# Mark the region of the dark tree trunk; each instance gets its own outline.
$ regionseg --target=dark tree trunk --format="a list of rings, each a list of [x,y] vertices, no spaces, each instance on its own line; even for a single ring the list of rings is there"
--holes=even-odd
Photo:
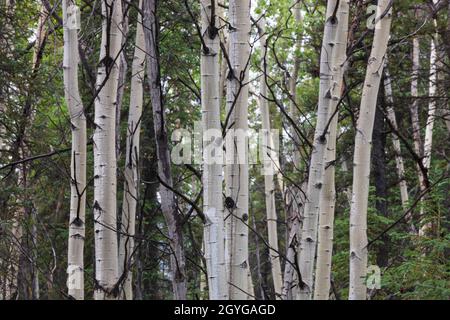
[[[177,208],[175,195],[172,190],[172,178],[167,129],[166,130],[164,108],[160,76],[159,53],[159,41],[158,39],[159,29],[157,13],[157,0],[144,1],[143,9],[143,18],[145,38],[147,53],[147,61],[148,77],[153,113],[153,122],[155,134],[156,145],[156,149],[158,160],[158,176],[160,183],[161,208],[168,228],[169,248],[171,252],[170,257],[170,261],[174,298],[178,300],[182,300],[186,299],[186,294],[185,253],[183,245],[182,230],[182,220]]]
[[[387,194],[386,167],[386,159],[385,154],[386,140],[385,123],[382,108],[379,104],[384,102],[384,97],[377,100],[379,100],[378,106],[376,110],[373,130],[372,161],[373,179],[375,187],[375,193],[376,197],[375,206],[378,214],[388,218]],[[389,240],[387,235],[384,235],[381,239],[382,243],[377,250],[377,262],[378,266],[383,267],[388,266]]]

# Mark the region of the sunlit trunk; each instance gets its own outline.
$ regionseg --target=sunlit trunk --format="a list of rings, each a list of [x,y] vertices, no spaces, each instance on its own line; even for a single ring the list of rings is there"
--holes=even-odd
[[[250,33],[250,0],[229,0],[229,21],[231,25],[229,39],[229,57],[232,70],[228,70],[227,87],[227,111],[230,115],[227,125],[227,134],[230,138],[230,128],[235,129],[236,135],[235,143],[228,144],[226,152],[233,154],[232,161],[226,171],[229,177],[226,181],[229,201],[228,212],[224,213],[230,221],[227,248],[229,256],[229,299],[247,299],[247,292],[249,287],[247,270],[248,266],[248,229],[247,224],[249,220],[248,201],[249,184],[248,167],[248,155],[247,150],[239,152],[235,146],[245,143],[248,126],[248,83],[250,51],[249,37]]]
[[[258,24],[258,30],[260,39],[261,53],[261,69],[263,73],[260,80],[260,89],[259,104],[262,121],[262,127],[264,138],[263,143],[267,144],[262,146],[263,150],[262,154],[264,170],[268,170],[264,174],[266,215],[268,235],[269,255],[270,259],[272,276],[276,298],[280,299],[282,288],[282,275],[278,243],[277,218],[275,198],[275,192],[274,173],[277,172],[275,158],[278,155],[271,151],[275,150],[274,142],[271,134],[270,113],[268,99],[268,91],[265,77],[267,60],[267,37],[265,33],[265,19],[261,18]]]
[[[329,296],[331,281],[331,269],[333,242],[334,226],[334,215],[336,198],[335,189],[335,171],[336,149],[337,129],[339,113],[338,107],[342,94],[344,69],[347,57],[346,56],[348,30],[349,4],[348,0],[341,0],[336,14],[337,24],[331,63],[332,74],[330,91],[331,97],[329,108],[328,133],[327,145],[324,157],[323,183],[319,201],[319,219],[318,238],[317,261],[315,276],[314,295],[314,300],[328,300]]]
[[[118,250],[117,227],[116,198],[116,160],[115,127],[117,97],[119,70],[119,57],[121,49],[122,39],[121,23],[123,18],[122,11],[122,2],[118,0],[104,0],[102,4],[102,38],[97,76],[97,87],[98,93],[95,103],[95,130],[93,139],[94,159],[94,207],[95,255],[95,278],[96,284],[94,298],[98,300],[118,298],[119,291],[118,284]]]
[[[68,279],[67,283],[68,287],[68,294],[76,299],[84,299],[84,262],[83,258],[85,231],[86,177],[86,119],[83,106],[78,87],[78,65],[79,61],[78,52],[78,31],[80,28],[80,15],[79,8],[69,0],[63,0],[62,5],[63,10],[64,32],[64,64],[63,62],[65,96],[66,102],[69,110],[72,133],[71,174],[71,194],[69,228],[68,263]]]
[[[136,25],[135,47],[132,65],[132,75],[131,82],[129,111],[127,129],[125,163],[124,176],[125,180],[124,185],[124,192],[122,208],[122,215],[120,240],[119,251],[119,276],[124,276],[122,295],[124,299],[133,300],[132,281],[132,270],[135,252],[134,241],[136,213],[139,197],[139,181],[140,133],[143,103],[143,85],[145,70],[145,41],[142,23],[142,18],[139,13]],[[139,8],[142,8],[142,0],[139,3]]]
[[[302,283],[299,284],[300,290],[298,298],[301,300],[308,300],[312,298],[313,288],[313,280],[314,262],[316,253],[317,239],[317,233],[319,210],[319,198],[323,182],[322,178],[324,166],[323,162],[326,149],[326,142],[328,136],[325,131],[329,112],[329,107],[331,96],[329,92],[331,84],[331,78],[332,76],[330,66],[334,48],[334,36],[337,26],[337,20],[334,16],[335,9],[339,1],[332,0],[327,2],[327,6],[323,39],[320,60],[320,77],[317,119],[311,156],[306,194],[306,199],[304,211],[304,217],[300,243],[298,247],[298,261],[300,273],[302,277]]]
[[[206,217],[204,229],[204,244],[208,278],[209,298],[213,300],[227,299],[228,295],[225,262],[225,237],[222,188],[222,162],[216,157],[222,154],[221,144],[222,138],[220,116],[220,49],[218,29],[217,7],[215,1],[200,0],[202,35],[205,47],[202,48],[201,57],[201,94],[203,130],[208,131],[203,136],[205,147],[203,155],[203,211]]]
[[[383,14],[388,7],[390,0],[380,0],[377,5],[375,30],[373,43],[366,72],[355,139],[352,197],[350,213],[350,283],[349,300],[366,300],[366,292],[367,254],[367,212],[369,188],[371,148],[371,144],[377,98],[384,65],[384,57],[386,53],[389,38],[391,21],[391,8],[383,17]]]

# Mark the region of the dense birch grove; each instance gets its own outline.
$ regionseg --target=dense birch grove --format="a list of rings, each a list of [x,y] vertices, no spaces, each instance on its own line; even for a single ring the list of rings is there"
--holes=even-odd
[[[72,299],[77,300],[146,300],[150,299],[199,300],[365,300],[450,299],[450,0],[353,0],[167,0],[0,0],[0,251],[0,300]]]

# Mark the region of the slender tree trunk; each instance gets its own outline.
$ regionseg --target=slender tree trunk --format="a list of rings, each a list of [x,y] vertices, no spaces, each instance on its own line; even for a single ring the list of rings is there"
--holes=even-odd
[[[123,17],[122,12],[122,0],[104,0],[102,4],[102,39],[97,78],[97,89],[98,93],[95,103],[94,161],[94,219],[95,241],[95,300],[114,299],[118,298],[118,250],[116,200],[116,159],[115,126],[120,55],[122,40],[121,26]]]
[[[410,110],[411,114],[412,128],[412,133],[414,144],[415,151],[419,157],[422,153],[421,148],[421,144],[420,125],[418,111],[418,83],[420,63],[420,44],[418,38],[414,37],[412,45],[412,69],[411,86],[411,90],[412,104]]]
[[[277,155],[272,152],[274,149],[274,142],[271,134],[270,115],[269,105],[267,100],[268,92],[265,75],[267,71],[266,65],[267,43],[267,37],[265,33],[265,20],[263,16],[259,21],[258,25],[258,29],[260,40],[262,60],[261,61],[261,69],[263,73],[260,80],[260,89],[259,104],[262,121],[262,128],[264,136],[263,144],[268,144],[262,146],[263,150],[264,172],[266,216],[267,223],[268,237],[269,253],[275,296],[278,300],[281,296],[282,288],[282,275],[278,243],[278,229],[275,199],[275,190],[274,177],[273,173],[277,171],[276,164],[274,159]]]
[[[395,158],[397,171],[400,181],[399,183],[401,200],[403,209],[407,209],[409,200],[408,191],[405,175],[404,163],[403,158],[401,154],[401,150],[400,141],[397,135],[394,132],[392,135],[392,141],[395,154]],[[398,125],[396,119],[395,112],[393,107],[394,103],[392,91],[392,81],[390,76],[389,71],[386,66],[385,71],[384,87],[386,99],[388,104],[387,107],[387,116],[392,126],[396,130],[398,130]]]
[[[288,186],[283,183],[283,178],[280,171],[277,177],[280,190],[283,194],[283,198],[285,202],[286,212],[286,242],[290,239],[291,230],[296,233],[296,237],[300,238],[303,218],[302,215],[304,203],[304,194],[305,188],[301,190],[295,185]],[[297,84],[300,65],[300,53],[302,49],[302,33],[298,32],[298,29],[303,22],[303,18],[301,12],[301,1],[294,0],[294,4],[293,8],[296,30],[296,37],[294,47],[294,63],[292,73],[289,79],[289,88],[290,96],[289,107],[292,118],[297,122],[300,121],[299,116],[297,93]],[[282,296],[283,299],[292,298],[292,289],[298,290],[298,286],[292,284],[298,281],[297,276],[291,264],[285,263],[284,277],[287,277],[286,286],[283,283]],[[301,154],[300,149],[301,141],[298,132],[292,128],[292,135],[294,143],[293,158],[294,171],[298,173],[301,169]],[[288,245],[287,254],[292,256],[294,247]],[[295,230],[292,230],[294,220],[295,222]]]
[[[202,35],[205,47],[202,48],[201,57],[201,93],[203,129],[207,131],[203,135],[205,146],[203,155],[204,161],[203,170],[203,208],[206,218],[204,229],[204,243],[208,280],[209,296],[210,300],[228,299],[225,263],[225,235],[222,187],[222,151],[221,144],[222,138],[220,116],[220,53],[220,42],[218,31],[217,6],[215,1],[200,0]]]
[[[324,158],[323,184],[319,201],[319,219],[318,240],[316,277],[314,289],[314,300],[328,300],[329,296],[331,281],[331,268],[333,241],[335,201],[335,175],[336,143],[338,119],[338,104],[342,95],[343,81],[343,77],[346,60],[347,39],[348,35],[349,0],[341,0],[336,14],[337,24],[331,63],[332,75],[330,90],[331,98],[329,108],[329,122],[327,145]]]
[[[123,98],[126,84],[128,67],[125,51],[121,51],[120,56],[118,60],[119,66],[118,86],[117,95],[116,118],[115,138],[116,148],[116,160],[119,164],[121,153],[120,155],[121,147],[121,118],[123,102]],[[123,6],[122,39],[122,48],[126,45],[129,29],[129,3],[123,0]]]
[[[79,8],[70,0],[63,0],[62,5],[63,10],[64,32],[64,64],[63,62],[65,97],[70,115],[72,134],[71,175],[71,194],[69,228],[68,263],[68,279],[67,283],[68,287],[68,294],[74,298],[80,300],[84,300],[84,262],[83,258],[85,233],[86,173],[86,119],[83,106],[78,87],[78,65],[79,61],[78,52],[78,31],[80,27],[79,14]]]
[[[248,207],[248,190],[249,186],[248,165],[248,156],[247,149],[239,154],[236,145],[245,144],[246,136],[248,129],[248,80],[250,52],[249,38],[250,32],[250,0],[229,0],[229,9],[230,35],[229,51],[228,55],[232,70],[228,70],[227,87],[227,114],[230,114],[230,120],[227,124],[227,139],[232,140],[232,143],[227,145],[227,152],[232,153],[232,164],[228,164],[227,174],[229,175],[227,190],[227,196],[231,201],[229,219],[230,220],[228,241],[229,267],[229,299],[247,299],[248,281],[248,229],[247,225],[249,216]],[[229,139],[231,128],[235,129],[235,138]]]
[[[412,46],[412,66],[411,89],[411,93],[412,103],[410,108],[412,128],[412,134],[414,150],[418,157],[422,157],[423,153],[423,149],[422,144],[420,123],[419,119],[418,104],[418,82],[419,78],[420,58],[420,44],[418,38],[414,36]],[[426,178],[419,164],[416,164],[419,181],[420,192],[423,192],[426,188]],[[423,213],[423,208],[421,205],[420,212],[422,216]],[[419,16],[416,14],[417,18]]]
[[[182,232],[181,217],[178,213],[175,196],[172,190],[173,185],[172,180],[170,157],[168,145],[168,138],[165,120],[160,74],[158,39],[159,29],[157,18],[157,0],[149,0],[144,2],[143,10],[144,14],[143,18],[147,57],[147,69],[153,113],[153,119],[158,160],[158,175],[161,183],[159,191],[161,202],[161,209],[167,224],[168,229],[169,247],[171,251],[170,260],[174,298],[178,300],[182,300],[186,299],[186,281],[185,266],[186,262],[182,236]]]
[[[393,133],[391,136],[395,157],[397,173],[400,181],[399,183],[400,195],[403,210],[405,211],[408,209],[409,201],[409,197],[404,165],[403,157],[402,157],[400,141],[396,133]],[[394,109],[394,103],[392,89],[392,80],[389,71],[387,67],[385,67],[385,72],[384,85],[385,95],[387,103],[387,117],[390,123],[394,130],[398,130],[398,126]],[[415,235],[416,230],[410,213],[406,217],[411,233]]]
[[[282,300],[291,300],[295,297],[297,293],[293,289],[298,287],[298,282],[296,285],[295,281],[300,281],[296,272],[297,249],[300,238],[301,220],[300,218],[301,212],[297,212],[299,213],[291,218],[290,217],[291,223],[290,222],[291,227],[289,233],[289,237],[287,241],[288,246],[286,252],[286,259],[284,271],[282,292],[281,297]],[[303,199],[299,199],[303,204],[305,200],[303,196]]]
[[[326,148],[327,135],[325,131],[328,117],[330,100],[331,96],[329,92],[331,83],[331,69],[329,67],[334,48],[334,42],[333,38],[337,25],[337,20],[334,14],[338,1],[332,0],[327,2],[324,32],[320,62],[320,74],[319,97],[317,117],[317,121],[315,131],[309,171],[304,212],[304,217],[300,242],[298,250],[298,262],[300,271],[303,281],[299,284],[300,288],[299,298],[302,300],[308,300],[312,298],[313,288],[313,281],[314,261],[316,252],[317,240],[317,231],[319,211],[319,197],[322,185],[322,176],[324,165],[323,161]]]
[[[289,89],[291,97],[289,102],[290,112],[294,121],[298,121],[297,98],[297,84],[298,76],[300,65],[300,53],[302,45],[302,34],[297,32],[294,48],[294,64],[292,74],[289,79]],[[299,170],[301,157],[299,147],[301,142],[298,134],[294,129],[292,133],[294,140],[294,144],[293,161],[295,170]],[[298,28],[303,22],[303,18],[301,14],[301,1],[294,0],[295,4],[293,8],[296,27]]]
[[[387,195],[388,197],[387,188],[386,163],[386,155],[385,153],[386,143],[385,124],[381,106],[380,105],[383,101],[382,97],[379,96],[378,100],[379,102],[378,107],[376,107],[372,140],[373,138],[372,146],[373,150],[371,160],[372,162],[373,178],[375,189],[375,206],[377,213],[387,219],[388,218]],[[385,267],[388,265],[389,253],[389,238],[385,233],[380,239],[380,244],[377,249],[376,259],[378,267]]]
[[[134,242],[136,214],[136,210],[139,198],[139,180],[140,133],[143,102],[143,85],[145,70],[145,41],[141,15],[138,12],[138,17],[136,25],[136,31],[135,48],[132,66],[132,71],[129,112],[127,128],[125,165],[124,174],[124,195],[122,209],[122,218],[119,251],[119,275],[124,277],[122,295],[124,299],[133,300],[132,279],[132,269],[135,251]],[[139,0],[139,8],[142,8],[142,0]]]
[[[438,35],[436,32],[430,44],[430,60],[429,83],[429,94],[430,102],[429,100],[427,119],[425,130],[425,136],[423,150],[423,160],[422,160],[424,168],[428,171],[431,166],[431,153],[433,137],[433,130],[435,121],[437,105],[436,99],[438,74],[437,61],[437,41]],[[421,217],[419,235],[423,236],[430,232],[432,228],[432,223],[429,219],[429,217],[425,217],[424,203],[421,204]],[[436,29],[437,27],[437,21],[434,18],[433,22]],[[421,189],[424,190],[425,186]],[[435,0],[432,2],[435,3]]]
[[[366,300],[366,285],[365,281],[367,269],[367,213],[369,186],[370,166],[370,150],[377,98],[384,65],[384,57],[386,53],[390,31],[391,19],[391,9],[385,14],[384,14],[390,2],[389,0],[380,0],[377,5],[375,31],[372,48],[368,63],[362,96],[359,117],[357,125],[355,142],[354,161],[352,196],[352,201],[350,213],[350,285],[349,300]]]
[[[217,8],[217,24],[219,28],[219,40],[222,44],[228,53],[229,42],[228,39],[228,32],[226,26],[227,17],[225,15],[225,11],[222,6],[218,5]],[[221,49],[220,62],[220,73],[219,80],[220,100],[222,105],[223,101],[226,101],[225,96],[226,96],[227,68],[228,68],[227,61],[222,50]]]

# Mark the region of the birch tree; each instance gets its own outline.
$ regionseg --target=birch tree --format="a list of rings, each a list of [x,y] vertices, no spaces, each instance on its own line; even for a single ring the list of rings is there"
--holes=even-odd
[[[284,194],[284,198],[287,209],[286,217],[287,235],[286,237],[289,244],[286,251],[286,257],[291,262],[294,260],[295,252],[297,245],[297,239],[300,239],[300,236],[304,198],[305,182],[301,185],[301,190],[295,186],[286,186],[283,182],[281,171],[277,176],[279,187]],[[302,49],[302,34],[297,32],[294,48],[295,55],[293,68],[289,80],[289,92],[291,96],[289,103],[290,112],[294,121],[299,121],[298,117],[297,92],[297,83],[300,64],[300,60],[299,53]],[[283,274],[283,283],[281,297],[284,300],[291,299],[293,289],[297,290],[299,287],[293,284],[298,280],[294,268],[294,263],[286,263]],[[301,142],[297,130],[292,130],[292,134],[294,143],[293,160],[294,169],[299,170],[301,166],[301,155],[298,149]],[[293,10],[294,12],[295,24],[297,28],[302,24],[303,20],[301,12],[301,1],[294,0]]]
[[[63,0],[62,5],[64,27],[64,60],[63,64],[64,76],[64,89],[66,102],[69,110],[72,134],[71,169],[71,191],[69,233],[68,258],[68,294],[76,299],[84,299],[84,262],[83,258],[84,252],[85,225],[86,181],[86,119],[83,106],[78,87],[78,65],[79,61],[78,52],[78,31],[80,28],[80,14],[79,9],[73,1],[69,0]]]
[[[397,135],[394,131],[391,136],[394,152],[396,164],[397,174],[400,180],[399,182],[400,196],[403,210],[408,210],[409,199],[408,188],[406,179],[405,174],[405,167],[403,157],[402,157],[400,141]],[[384,89],[387,102],[388,103],[386,113],[387,111],[387,117],[391,125],[394,130],[398,131],[398,126],[395,113],[394,106],[394,102],[392,90],[392,80],[387,66],[385,66]],[[410,230],[412,234],[416,234],[416,229],[413,222],[411,213],[405,217],[409,225]]]
[[[93,138],[94,160],[94,207],[95,255],[95,277],[96,285],[94,297],[98,300],[109,299],[116,299],[118,295],[118,250],[116,200],[116,161],[115,138],[115,126],[119,68],[118,63],[122,40],[121,26],[122,20],[122,2],[118,0],[103,0],[102,5],[102,36],[99,63],[97,74],[97,96],[95,102],[95,130]]]
[[[425,128],[425,133],[423,149],[423,166],[428,172],[431,166],[431,152],[433,140],[433,131],[436,115],[437,103],[436,99],[438,75],[437,60],[437,42],[438,34],[436,32],[431,40],[430,47],[430,59],[429,82],[429,96],[430,100],[428,105],[427,120]],[[432,223],[424,217],[424,209],[422,203],[421,210],[421,226],[419,230],[419,235],[422,236],[426,235],[432,228]],[[437,29],[437,23],[436,19],[433,19],[434,28]],[[433,5],[437,5],[437,0],[433,0]],[[425,185],[421,188],[423,192],[426,187]]]
[[[222,140],[220,116],[220,41],[218,31],[217,6],[215,1],[201,0],[200,3],[202,35],[204,45],[201,52],[201,93],[203,129],[207,131],[202,135],[205,143],[203,156],[204,160],[203,169],[203,209],[206,219],[204,230],[204,244],[208,278],[209,298],[213,300],[228,298],[227,282],[225,264],[225,235],[222,187]]]
[[[161,201],[161,210],[164,216],[168,229],[168,235],[170,255],[170,265],[171,269],[173,290],[175,299],[180,300],[186,299],[186,282],[185,267],[186,261],[182,236],[182,220],[177,208],[175,196],[173,192],[173,186],[171,169],[170,164],[170,155],[168,145],[168,139],[161,84],[160,79],[159,52],[159,32],[157,18],[157,0],[149,0],[144,2],[143,11],[144,34],[145,38],[147,57],[147,70],[153,113],[153,120],[155,133],[156,147],[156,151],[158,159],[158,178],[160,182],[159,192]]]
[[[122,295],[124,299],[133,300],[132,281],[132,270],[134,250],[134,243],[136,212],[139,198],[139,184],[140,180],[139,171],[140,143],[140,136],[143,101],[143,85],[145,70],[145,41],[142,23],[142,17],[139,12],[136,24],[136,31],[134,55],[132,63],[132,70],[129,111],[127,128],[125,166],[124,173],[124,192],[122,210],[122,217],[119,252],[119,275],[124,276]],[[142,8],[142,0],[139,0],[139,8]]]
[[[391,1],[387,0],[380,0],[377,6],[374,38],[366,72],[355,139],[354,164],[353,176],[352,199],[350,214],[350,285],[349,300],[366,300],[366,295],[367,247],[367,213],[369,186],[371,144],[377,97],[384,65],[384,57],[386,53],[390,30],[391,20],[391,10],[390,5]]]
[[[346,60],[346,55],[348,31],[349,1],[345,0],[339,2],[336,15],[337,23],[335,35],[333,41],[333,49],[330,68],[331,68],[331,79],[330,92],[331,98],[329,104],[328,125],[329,123],[327,145],[324,157],[323,184],[320,192],[319,207],[319,221],[318,238],[317,263],[315,275],[314,300],[328,300],[329,296],[331,280],[331,267],[333,243],[335,202],[336,198],[335,191],[335,171],[336,149],[336,142],[338,119],[338,105],[341,99],[343,84],[343,77]]]
[[[319,198],[322,182],[323,163],[326,146],[327,135],[325,130],[329,112],[331,75],[330,65],[334,47],[333,38],[336,31],[337,23],[335,12],[339,1],[332,0],[327,2],[324,32],[320,60],[320,73],[319,96],[317,116],[317,121],[314,136],[313,147],[311,151],[311,156],[306,194],[306,199],[304,209],[304,219],[301,234],[301,239],[298,248],[298,262],[302,283],[299,284],[300,290],[299,297],[302,301],[312,299],[314,262],[316,252],[319,203]]]
[[[399,183],[401,200],[403,209],[407,208],[409,200],[408,191],[405,175],[404,163],[403,158],[401,154],[401,150],[400,141],[397,135],[394,132],[392,135],[392,142],[395,153],[395,158],[397,171],[400,181]],[[398,131],[398,126],[395,114],[394,107],[393,109],[394,103],[392,89],[392,80],[389,71],[387,67],[385,67],[385,71],[384,86],[385,91],[386,99],[388,103],[387,112],[387,117],[391,124],[394,129]]]
[[[274,146],[274,142],[271,133],[270,116],[268,100],[268,91],[266,82],[266,78],[263,74],[260,79],[260,87],[259,104],[262,121],[262,127],[264,138],[263,143],[268,144],[262,146],[263,150],[262,154],[264,170],[268,170],[264,174],[266,215],[268,235],[268,241],[272,275],[275,293],[277,300],[281,296],[282,288],[282,275],[278,244],[277,217],[275,199],[275,191],[274,174],[276,167],[275,161],[276,154],[273,154]],[[267,71],[267,62],[266,58],[267,52],[267,37],[265,29],[265,19],[263,16],[258,23],[258,28],[261,51],[261,70],[265,75]]]
[[[412,103],[410,109],[413,144],[416,155],[421,159],[423,154],[423,148],[421,134],[421,128],[419,119],[418,102],[418,82],[419,78],[420,58],[420,45],[418,37],[414,37],[412,43],[412,65],[411,88],[411,93]],[[426,188],[426,177],[422,169],[421,165],[417,161],[416,166],[418,176],[420,192],[424,192]],[[420,210],[421,216],[423,213],[423,206],[421,206]],[[420,17],[417,13],[415,17]]]
[[[249,216],[248,207],[248,185],[249,181],[248,170],[248,154],[246,148],[244,152],[238,152],[236,145],[245,143],[248,126],[248,62],[250,58],[250,46],[249,42],[250,26],[250,0],[229,0],[229,19],[230,25],[229,42],[229,62],[231,70],[228,70],[226,103],[227,107],[227,116],[230,120],[226,127],[228,136],[233,127],[237,133],[232,145],[227,145],[227,153],[232,153],[232,164],[228,164],[227,175],[227,196],[229,204],[229,234],[227,238],[229,261],[229,299],[247,299],[247,291],[249,287],[247,270],[248,266],[248,229],[247,225]]]

